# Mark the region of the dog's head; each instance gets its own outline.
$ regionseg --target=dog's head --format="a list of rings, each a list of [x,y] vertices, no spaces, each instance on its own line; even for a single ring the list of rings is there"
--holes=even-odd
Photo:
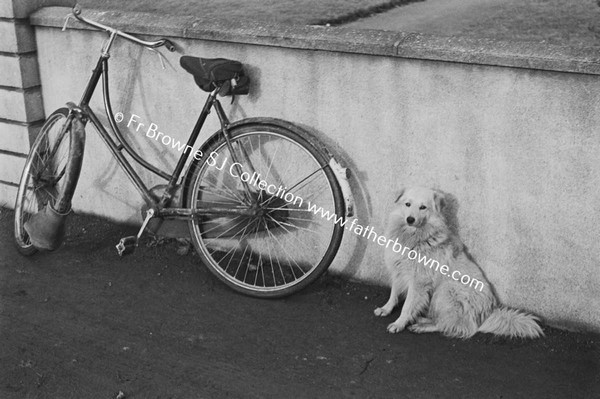
[[[401,190],[395,201],[397,205],[392,213],[396,223],[403,225],[407,228],[421,229],[427,226],[436,226],[443,222],[441,211],[445,204],[445,199],[444,194],[438,191],[422,187],[413,187]]]
[[[390,216],[386,232],[389,237],[396,235],[403,240],[405,246],[412,248],[426,243],[428,247],[433,247],[449,241],[456,253],[462,250],[463,245],[458,235],[458,225],[456,221],[456,211],[457,207],[456,200],[452,195],[436,190],[420,187],[413,187],[399,191],[396,200],[396,205]]]

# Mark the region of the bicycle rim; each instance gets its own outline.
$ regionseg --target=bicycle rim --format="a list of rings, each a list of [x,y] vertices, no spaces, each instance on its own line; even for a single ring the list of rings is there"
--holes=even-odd
[[[343,228],[334,222],[335,218],[344,219],[341,191],[324,155],[307,141],[285,128],[259,125],[231,129],[231,141],[238,165],[223,138],[208,148],[201,163],[197,166],[188,195],[188,206],[193,209],[232,208],[246,210],[246,215],[208,213],[190,222],[191,235],[197,250],[211,271],[233,289],[252,296],[267,297],[285,296],[301,289],[319,277],[332,261],[341,241]]]
[[[70,124],[68,126],[68,109],[61,109],[49,116],[32,146],[23,171],[18,189],[15,207],[14,234],[15,242],[20,252],[29,255],[36,252],[24,227],[25,223],[36,213],[49,203],[54,204],[59,197],[65,190],[65,176],[72,142]]]

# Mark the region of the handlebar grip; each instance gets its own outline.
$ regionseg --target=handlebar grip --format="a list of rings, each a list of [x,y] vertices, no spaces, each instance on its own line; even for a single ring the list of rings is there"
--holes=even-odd
[[[172,42],[165,38],[164,45],[170,52],[174,52],[176,50],[175,46]]]

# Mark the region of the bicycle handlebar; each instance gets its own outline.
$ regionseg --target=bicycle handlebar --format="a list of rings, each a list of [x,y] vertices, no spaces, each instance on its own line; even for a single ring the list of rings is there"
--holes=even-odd
[[[176,49],[174,44],[169,40],[165,38],[160,39],[156,41],[147,41],[143,40],[121,31],[91,20],[81,16],[82,9],[77,3],[72,9],[72,15],[78,20],[86,24],[109,33],[113,33],[117,35],[146,47],[153,48],[160,47],[164,45],[169,51],[174,52]]]

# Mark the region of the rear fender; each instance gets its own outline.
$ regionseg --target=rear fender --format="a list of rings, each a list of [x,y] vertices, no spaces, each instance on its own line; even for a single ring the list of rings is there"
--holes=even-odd
[[[320,166],[324,167],[329,166],[335,174],[338,184],[342,191],[345,204],[345,212],[347,217],[353,216],[354,212],[354,202],[349,183],[350,170],[344,167],[338,162],[327,148],[315,137],[304,129],[290,122],[275,118],[268,118],[261,117],[257,118],[248,118],[231,123],[227,128],[231,129],[248,125],[259,124],[284,128],[297,134],[303,138],[316,148],[324,152],[329,162]],[[187,191],[191,183],[192,173],[196,166],[203,158],[199,160],[194,158],[186,171],[184,179],[183,198],[187,198]],[[207,140],[199,150],[205,155],[208,148],[217,140],[222,133],[222,128]]]

